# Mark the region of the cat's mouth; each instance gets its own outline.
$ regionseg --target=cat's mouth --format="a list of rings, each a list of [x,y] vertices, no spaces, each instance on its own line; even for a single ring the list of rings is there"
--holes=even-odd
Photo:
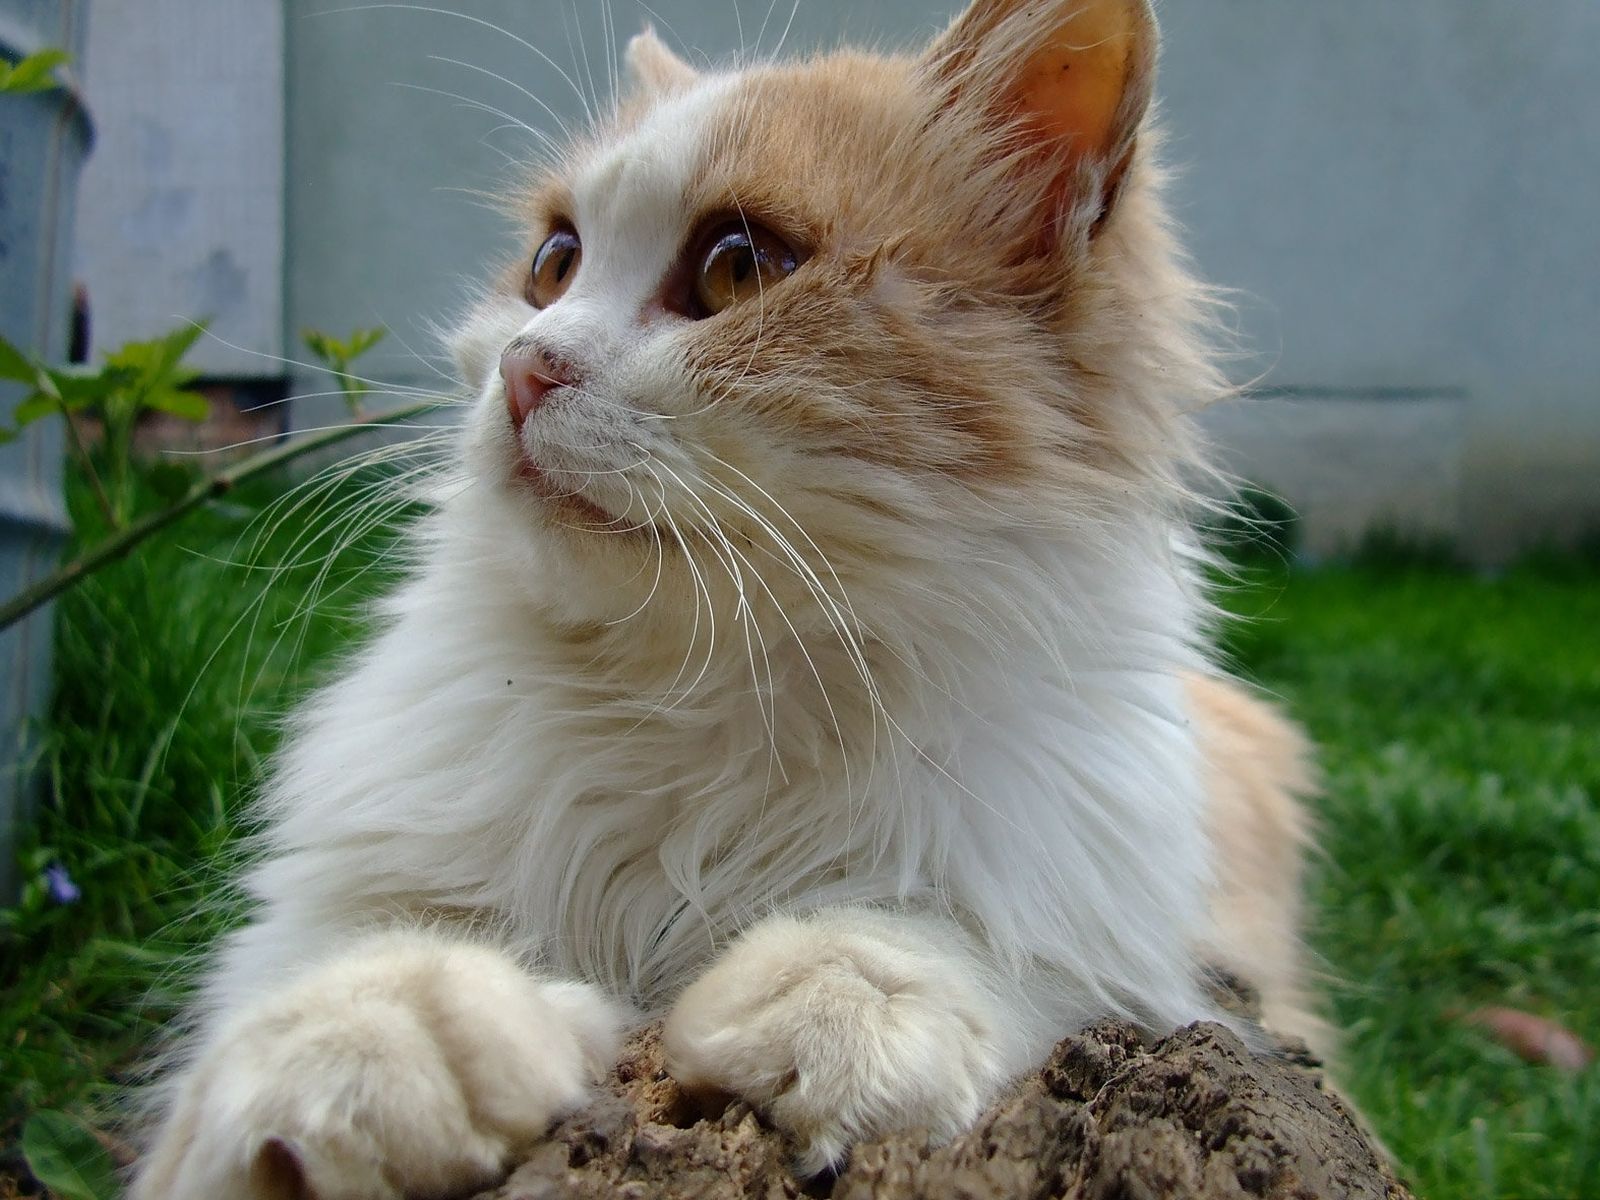
[[[536,496],[556,514],[582,522],[584,526],[607,532],[622,531],[628,524],[622,518],[612,513],[583,494],[576,486],[563,482],[558,475],[538,465],[524,450],[519,455],[515,476],[518,485]]]
[[[506,403],[511,414],[512,487],[525,495],[533,495],[552,522],[589,532],[619,534],[647,530],[650,524],[647,514],[641,519],[638,491],[626,481],[629,454],[592,405],[540,404],[537,411],[520,412],[509,390]]]

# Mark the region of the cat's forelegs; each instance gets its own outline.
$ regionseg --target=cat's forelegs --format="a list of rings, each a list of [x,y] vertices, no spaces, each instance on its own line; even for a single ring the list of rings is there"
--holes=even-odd
[[[595,1076],[614,1060],[621,1015],[595,988],[537,978],[500,951],[424,930],[374,935],[221,1018],[187,1072],[178,1079],[167,1117],[133,1187],[134,1200],[281,1200],[312,1195],[321,1200],[398,1200],[402,1196],[468,1193],[498,1181],[514,1151],[543,1135],[555,1118],[582,1105]]]
[[[997,989],[989,984],[961,932],[944,921],[862,909],[831,909],[802,917],[774,916],[753,926],[683,994],[665,1023],[667,1067],[686,1088],[728,1092],[750,1101],[797,1141],[800,1169],[813,1174],[839,1162],[857,1141],[903,1131],[924,1130],[944,1140],[969,1127],[1010,1075],[1025,1065],[1027,1049]]]

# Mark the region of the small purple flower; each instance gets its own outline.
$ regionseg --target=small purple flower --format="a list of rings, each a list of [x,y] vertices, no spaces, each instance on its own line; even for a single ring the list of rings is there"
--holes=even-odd
[[[52,901],[59,905],[71,905],[81,899],[81,890],[71,877],[65,867],[58,863],[47,867],[43,874],[47,893]]]

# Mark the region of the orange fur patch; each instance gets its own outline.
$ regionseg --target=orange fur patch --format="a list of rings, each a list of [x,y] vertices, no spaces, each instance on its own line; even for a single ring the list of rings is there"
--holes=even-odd
[[[1304,856],[1312,840],[1312,821],[1302,801],[1316,789],[1310,748],[1302,732],[1272,707],[1231,680],[1193,676],[1188,682],[1189,700],[1203,755],[1209,801],[1208,824],[1216,865],[1212,902],[1213,928],[1208,947],[1217,964],[1233,971],[1260,992],[1264,1022],[1273,1033],[1302,1038],[1324,1059],[1334,1051],[1330,1029],[1313,1009],[1300,936]]]

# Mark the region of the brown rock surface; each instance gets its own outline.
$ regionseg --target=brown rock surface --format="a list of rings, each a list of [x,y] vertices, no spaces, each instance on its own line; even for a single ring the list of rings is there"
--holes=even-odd
[[[1061,1042],[1046,1065],[1000,1100],[966,1136],[932,1150],[919,1138],[902,1137],[860,1146],[837,1179],[803,1182],[789,1173],[785,1142],[742,1102],[703,1111],[665,1074],[656,1030],[646,1030],[631,1041],[603,1099],[562,1125],[503,1186],[478,1200],[559,1200],[610,1197],[729,1200],[830,1196],[840,1200],[1153,1200],[1187,1196],[1212,1200],[1360,1198],[1409,1200],[1345,1107],[1323,1084],[1316,1066],[1303,1055],[1254,1056],[1235,1035],[1215,1025],[1195,1025],[1151,1046],[1128,1026],[1107,1021]]]

